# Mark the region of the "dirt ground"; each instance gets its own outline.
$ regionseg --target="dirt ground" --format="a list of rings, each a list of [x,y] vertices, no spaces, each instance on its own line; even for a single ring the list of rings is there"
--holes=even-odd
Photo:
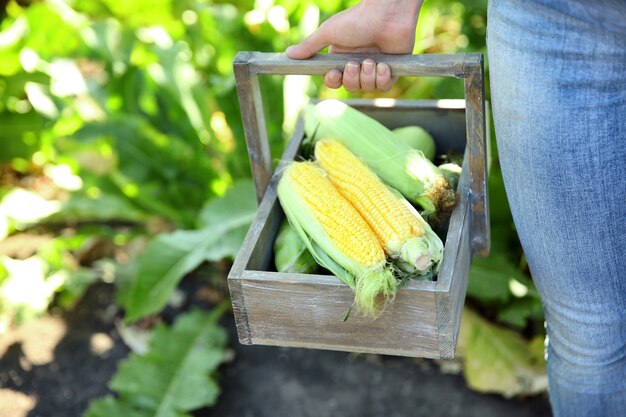
[[[232,317],[227,316],[222,323],[230,330],[235,359],[220,369],[221,395],[215,407],[195,411],[194,417],[314,417],[335,416],[346,417],[469,416],[494,417],[551,416],[546,396],[521,399],[506,400],[499,396],[479,394],[468,389],[460,375],[443,374],[433,361],[371,355],[356,355],[339,352],[241,345],[237,342]],[[0,339],[0,417],[79,417],[86,410],[89,400],[109,393],[105,384],[114,374],[117,362],[129,353],[117,332],[114,323],[117,312],[112,303],[114,290],[111,285],[99,284],[90,289],[71,314],[53,311],[51,315],[33,321]]]

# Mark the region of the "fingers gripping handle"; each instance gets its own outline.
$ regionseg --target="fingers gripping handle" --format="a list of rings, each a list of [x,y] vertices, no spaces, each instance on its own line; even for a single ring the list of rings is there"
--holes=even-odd
[[[258,201],[262,199],[272,174],[272,163],[258,79],[258,75],[323,75],[331,69],[343,70],[346,63],[353,60],[359,62],[369,57],[378,62],[387,62],[393,76],[412,76],[451,77],[464,79],[465,83],[467,143],[470,171],[471,223],[472,249],[474,254],[486,256],[489,249],[489,221],[486,176],[487,172],[485,116],[483,69],[483,58],[481,54],[471,53],[467,54],[399,55],[377,54],[319,54],[307,60],[294,60],[281,53],[239,52],[234,61],[234,70],[245,135]]]

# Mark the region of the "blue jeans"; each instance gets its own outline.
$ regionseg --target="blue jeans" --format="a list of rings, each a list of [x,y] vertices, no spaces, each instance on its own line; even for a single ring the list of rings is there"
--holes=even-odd
[[[514,221],[535,282],[542,297],[546,316],[549,395],[555,417],[626,416],[626,0],[490,0],[487,38],[492,102],[499,157]]]

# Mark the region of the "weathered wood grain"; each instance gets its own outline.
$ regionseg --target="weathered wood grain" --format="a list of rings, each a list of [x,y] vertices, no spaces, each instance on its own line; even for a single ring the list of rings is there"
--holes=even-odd
[[[487,142],[485,134],[485,108],[483,70],[482,56],[479,65],[471,66],[466,74],[465,83],[466,111],[467,139],[470,177],[470,186],[471,220],[470,224],[471,230],[471,244],[473,254],[484,257],[488,255],[490,246],[490,232],[487,178]]]
[[[434,284],[429,291],[406,288],[399,292],[387,309],[375,320],[353,313],[346,322],[341,320],[354,298],[352,290],[333,276],[303,275],[286,278],[284,274],[268,272],[245,271],[241,280],[248,316],[256,319],[250,321],[250,335],[252,343],[362,352],[372,352],[406,356],[439,357],[440,353],[436,319]]]
[[[471,259],[470,234],[471,207],[469,203],[469,188],[470,176],[468,170],[468,159],[467,152],[464,160],[462,173],[458,187],[460,198],[459,204],[455,209],[450,221],[448,234],[445,244],[445,259],[441,266],[439,278],[437,282],[436,305],[438,331],[440,344],[440,357],[445,359],[454,357],[456,342],[459,330],[461,314],[469,278],[469,271]]]
[[[427,76],[464,78],[468,68],[477,65],[483,55],[474,53],[462,54],[395,55],[385,54],[319,54],[306,60],[298,60],[290,59],[283,53],[240,52],[236,59],[245,60],[249,63],[252,74],[277,74],[322,75],[332,69],[342,70],[347,62],[351,60],[361,61],[366,58],[371,57],[378,62],[386,62],[390,67],[393,76]]]
[[[271,177],[272,173],[271,153],[270,153],[265,120],[263,110],[263,105],[257,76],[250,72],[250,66],[242,54],[236,56],[233,66],[244,131],[252,173],[258,201],[260,202]]]

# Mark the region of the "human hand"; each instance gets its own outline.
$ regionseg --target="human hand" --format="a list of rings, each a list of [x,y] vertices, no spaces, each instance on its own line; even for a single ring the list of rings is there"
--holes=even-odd
[[[376,52],[395,54],[412,53],[415,40],[415,30],[417,19],[423,0],[364,0],[356,5],[331,17],[322,24],[319,29],[299,44],[290,46],[286,51],[288,57],[294,59],[307,59],[329,45],[329,53]],[[337,69],[330,70],[324,77],[324,83],[331,88],[338,88],[342,85],[349,91],[362,90],[368,92],[376,90],[388,91],[395,81],[387,64],[383,62],[376,63],[373,59],[367,58],[363,62],[349,61],[342,72]]]

